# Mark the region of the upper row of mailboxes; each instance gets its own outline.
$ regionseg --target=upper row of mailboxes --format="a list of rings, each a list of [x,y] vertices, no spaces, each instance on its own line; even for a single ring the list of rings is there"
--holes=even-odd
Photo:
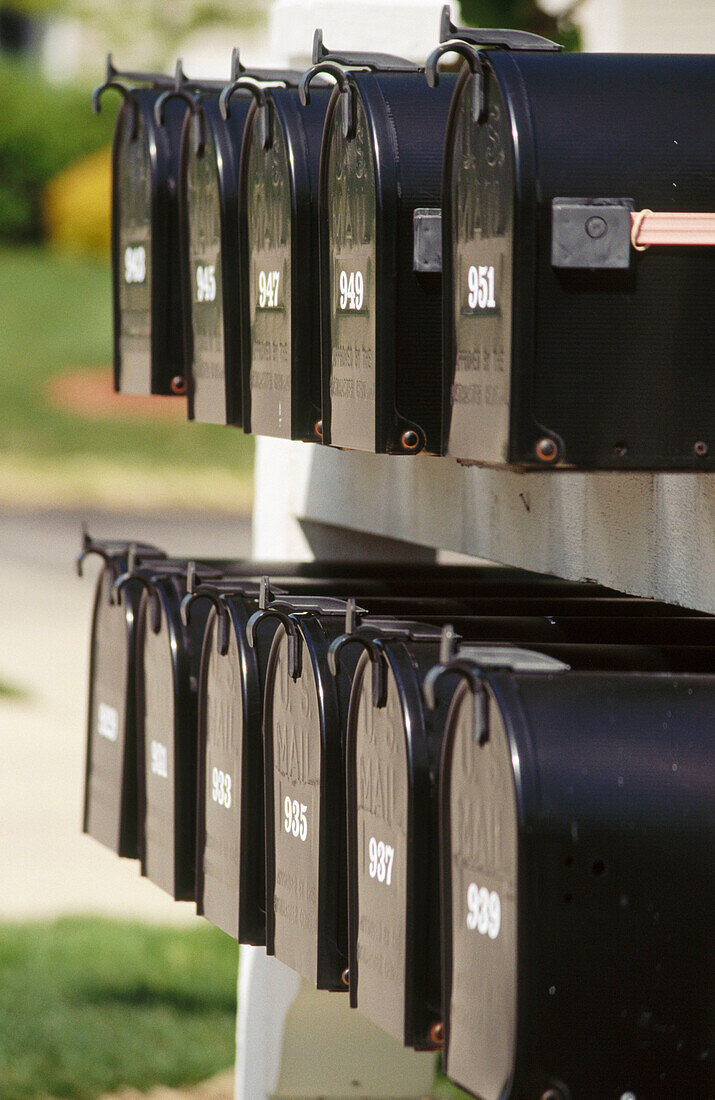
[[[715,60],[712,56],[566,55],[554,43],[521,32],[455,28],[445,8],[439,45],[423,67],[393,56],[328,51],[316,31],[312,67],[304,74],[244,69],[235,50],[230,84],[154,74],[119,73],[112,65],[93,102],[110,86],[123,94],[114,145],[113,253],[116,387],[125,393],[187,393],[192,419],[240,425],[247,431],[373,452],[448,454],[464,462],[556,468],[627,467],[712,470],[715,414],[714,222],[715,168],[712,156]],[[438,72],[438,60],[447,51],[465,57],[459,76]]]

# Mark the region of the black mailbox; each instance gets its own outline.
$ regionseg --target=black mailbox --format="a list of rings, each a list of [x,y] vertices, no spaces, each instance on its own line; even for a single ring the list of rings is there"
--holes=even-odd
[[[207,599],[213,605],[205,628],[199,680],[198,725],[198,826],[196,899],[198,912],[243,943],[262,944],[266,943],[263,773],[263,703],[268,661],[278,619],[271,618],[247,639],[248,618],[257,610],[267,610],[276,599],[281,602],[290,590],[290,607],[301,608],[302,597],[308,597],[308,606],[315,606],[315,597],[356,590],[375,608],[384,600],[394,604],[394,596],[387,595],[406,583],[400,566],[365,563],[254,563],[245,564],[257,575],[255,581],[226,577],[219,583],[198,586],[182,600],[182,619],[187,624],[194,602]],[[471,586],[470,572],[441,567],[419,567],[408,586]],[[260,584],[257,580],[268,567],[280,588],[264,576]],[[436,600],[429,602],[430,609],[439,605]]]
[[[246,123],[240,173],[239,210],[241,261],[241,318],[243,361],[243,429],[261,435],[321,442],[320,311],[318,225],[318,176],[323,125],[330,89],[313,89],[310,106],[301,110],[296,87],[266,87],[241,77],[222,97],[227,106],[233,90],[248,89],[255,96]]]
[[[189,109],[185,112],[179,178],[182,266],[185,309],[185,354],[189,365],[188,388],[190,418],[205,422],[242,426],[241,361],[241,339],[239,305],[238,188],[241,147],[250,104],[244,97],[235,102],[228,118],[223,117],[218,98],[225,84],[213,81],[184,81],[157,103],[157,113],[162,113],[165,100],[172,95],[183,98]],[[245,70],[235,49],[232,60],[232,82],[242,79],[274,80],[282,74],[266,70]]]
[[[441,273],[440,185],[442,154],[452,84],[447,77],[441,98],[433,102],[422,91],[424,70],[398,57],[326,51],[319,30],[314,44],[313,65],[300,82],[304,102],[308,102],[310,82],[317,73],[330,72],[337,80],[326,114],[320,172],[323,417],[323,441],[342,448],[402,454],[441,451]]]
[[[185,352],[188,365],[189,417],[204,422],[242,425],[240,394],[233,380],[240,377],[240,333],[237,308],[238,296],[237,199],[238,161],[247,107],[241,103],[228,124],[222,119],[218,103],[219,87],[205,82],[199,90],[185,91],[191,108],[185,113],[180,166],[181,256],[185,310]]]
[[[331,642],[343,629],[346,601],[327,598],[305,602],[299,613],[294,599],[256,614],[249,625],[249,640],[262,629],[261,619],[277,620],[267,669],[264,705],[265,822],[266,832],[266,945],[268,953],[276,956],[320,989],[345,990],[347,982],[347,907],[345,816],[344,745],[351,670],[349,654],[344,674],[331,678],[326,655]]]
[[[436,83],[438,56],[455,50],[467,58],[454,95],[447,134],[443,184],[445,425],[446,453],[466,462],[546,468],[713,469],[715,325],[711,307],[715,273],[713,197],[712,130],[715,72],[712,56],[561,54],[557,45],[522,33],[454,27],[445,8],[441,44],[427,62],[427,77]]]
[[[244,944],[265,945],[265,893],[262,710],[267,660],[272,636],[262,631],[255,647],[247,645],[246,628],[250,615],[267,601],[268,591],[256,583],[223,581],[220,585],[202,585],[184,599],[182,613],[185,622],[189,621],[191,607],[197,600],[208,599],[212,605],[204,633],[199,682],[198,725],[198,793],[196,890],[197,912]]]
[[[86,535],[77,564],[80,576],[84,559],[89,555],[97,554],[105,561],[97,581],[91,633],[83,831],[122,857],[138,858],[137,823],[135,656],[135,625],[141,589],[137,584],[128,584],[121,607],[113,599],[112,590],[115,580],[131,565],[163,556],[163,552],[152,545],[115,540],[95,540]]]
[[[709,849],[712,843],[711,787],[705,780],[713,751],[715,677],[573,672],[530,652],[481,655],[478,648],[446,666],[464,678],[453,699],[445,731],[440,797],[446,1067],[449,1076],[486,1100],[541,1095],[567,1098],[707,1096],[711,1090],[708,1051]]]
[[[347,789],[349,892],[349,973],[351,1004],[407,1045],[423,1048],[439,1045],[442,1040],[437,867],[437,780],[446,709],[457,681],[453,675],[443,682],[433,710],[422,708],[422,685],[439,652],[442,663],[451,659],[454,630],[432,620],[413,623],[365,618],[358,629],[334,640],[329,651],[330,669],[338,668],[338,655],[349,644],[365,648],[354,675],[348,722],[347,747]],[[697,671],[712,668],[713,647],[686,646],[682,649],[613,644],[624,629],[628,636],[629,621],[605,615],[603,635],[611,644],[542,645],[544,667],[561,667],[550,654],[565,656],[578,668],[669,669],[674,665]],[[541,633],[537,620],[495,620],[491,632],[486,619],[455,620],[466,637],[521,638]],[[503,645],[480,651],[508,664],[511,650]],[[586,636],[597,636],[592,618],[582,617]],[[678,634],[683,628],[676,617],[663,619]],[[712,626],[715,620],[699,616],[692,621]],[[638,630],[645,626],[650,620],[629,620]],[[593,610],[599,601],[583,601]],[[573,628],[580,622],[574,618],[567,625]]]
[[[162,90],[170,86],[173,78],[159,74],[119,72],[109,57],[105,82],[93,94],[93,107],[98,112],[102,93],[109,88],[119,91],[124,99],[117,121],[113,150],[112,189],[112,260],[114,323],[114,382],[116,391],[134,394],[185,394],[185,375],[180,271],[176,256],[178,233],[177,177],[183,111],[174,103],[167,112],[165,127],[156,126],[153,108]]]
[[[132,582],[143,587],[137,615],[137,655],[136,668],[139,849],[142,873],[178,900],[193,900],[195,887],[197,748],[196,717],[196,685],[206,612],[195,615],[189,628],[183,626],[180,615],[180,601],[186,592],[187,578],[192,572],[186,561],[167,560],[143,566],[117,579],[113,588],[121,595]],[[198,581],[220,576],[217,571],[201,565],[192,571]]]
[[[437,779],[444,715],[423,708],[420,683],[440,653],[440,628],[416,624],[375,622],[337,639],[330,648],[331,666],[336,669],[347,644],[364,646],[355,674],[350,701],[347,742],[347,783],[350,1004],[406,1045],[424,1049],[441,1046],[441,1001],[438,879],[430,870],[437,867]]]

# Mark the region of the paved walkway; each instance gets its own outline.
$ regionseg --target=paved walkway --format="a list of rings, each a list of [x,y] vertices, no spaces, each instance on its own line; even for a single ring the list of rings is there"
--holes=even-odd
[[[177,903],[139,875],[136,862],[120,860],[81,832],[90,615],[98,566],[88,563],[82,581],[73,569],[84,517],[92,534],[153,540],[173,553],[210,556],[242,556],[249,552],[250,531],[247,522],[222,516],[140,517],[16,511],[0,513],[0,680],[25,690],[26,700],[0,700],[0,920],[47,918],[69,913],[95,913],[118,917],[173,922],[195,919],[193,904]]]

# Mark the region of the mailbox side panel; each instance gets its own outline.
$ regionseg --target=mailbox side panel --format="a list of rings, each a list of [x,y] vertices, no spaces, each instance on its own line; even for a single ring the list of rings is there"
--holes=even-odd
[[[526,89],[534,134],[538,194],[535,358],[531,390],[526,389],[511,459],[533,463],[537,443],[545,434],[557,440],[561,463],[585,468],[620,467],[711,469],[713,465],[712,429],[715,404],[715,320],[711,304],[715,282],[715,250],[711,247],[653,247],[640,253],[625,245],[631,261],[626,269],[576,270],[552,267],[552,200],[564,196],[632,200],[635,210],[712,212],[715,181],[712,153],[712,106],[715,101],[715,69],[711,56],[575,55],[494,56],[491,62],[508,97]],[[517,385],[529,386],[527,363],[523,379]]]
[[[715,676],[563,673],[552,677],[523,674],[510,683],[507,675],[495,673],[492,681],[501,713],[515,715],[515,741],[523,775],[533,774],[531,795],[526,802],[522,857],[531,869],[530,882],[520,881],[521,974],[519,996],[523,1040],[515,1089],[539,1090],[556,1079],[564,1082],[572,1095],[590,1100],[626,1092],[656,1098],[709,1095],[712,1082],[705,1052],[708,1048],[712,806],[711,766],[714,744]]]
[[[395,329],[396,385],[395,400],[397,419],[388,440],[388,449],[397,454],[409,450],[402,442],[405,431],[416,430],[420,438],[418,447],[436,455],[443,452],[441,425],[442,360],[441,333],[442,271],[415,271],[415,209],[439,210],[441,206],[441,183],[444,146],[450,104],[456,81],[454,77],[443,75],[436,90],[428,88],[421,72],[409,75],[381,74],[379,79],[394,134],[398,184],[396,239],[397,290],[394,319]]]

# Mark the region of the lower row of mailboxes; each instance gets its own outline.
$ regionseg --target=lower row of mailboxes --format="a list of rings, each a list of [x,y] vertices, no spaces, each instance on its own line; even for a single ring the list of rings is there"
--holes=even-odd
[[[104,557],[94,608],[84,829],[120,855],[140,858],[142,873],[243,943],[261,944],[320,989],[349,991],[350,1003],[405,1044],[426,1049],[444,1046],[448,1076],[481,1097],[704,1097],[708,1092],[707,1020],[710,781],[715,714],[715,618],[605,589],[506,569],[373,564],[188,562],[167,558],[155,546],[86,540],[83,551]]]

